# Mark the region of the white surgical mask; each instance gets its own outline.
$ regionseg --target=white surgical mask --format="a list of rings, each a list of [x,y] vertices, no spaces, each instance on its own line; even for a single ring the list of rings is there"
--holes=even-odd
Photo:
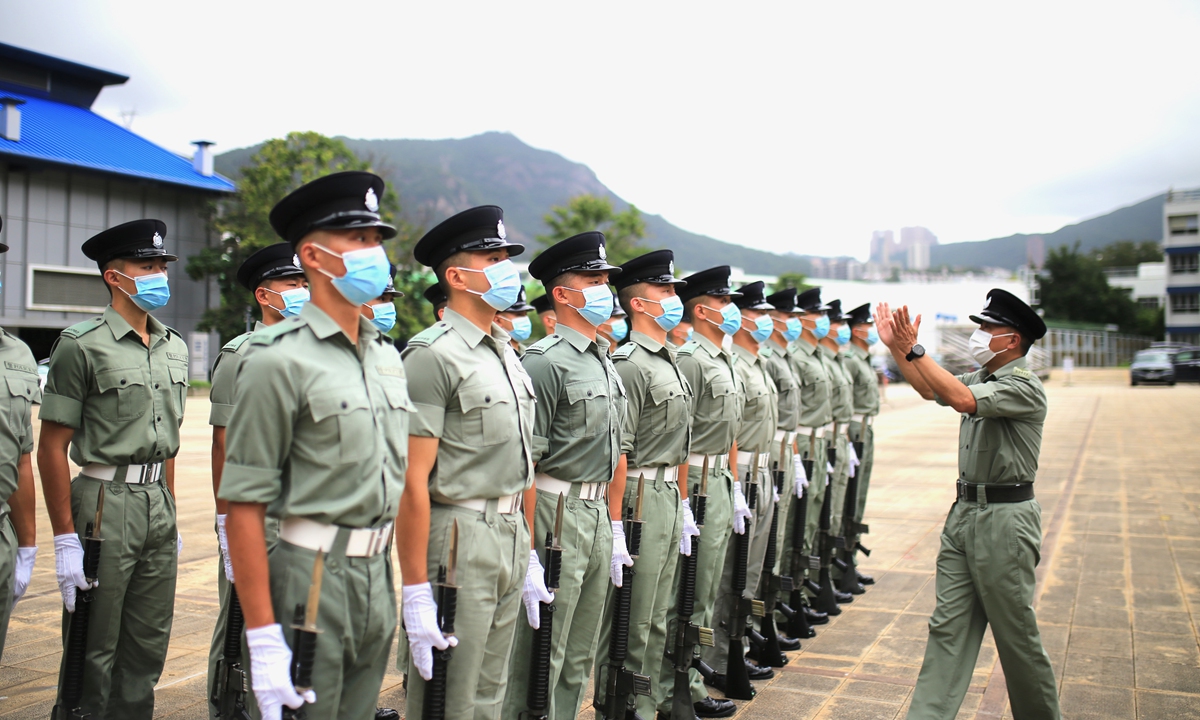
[[[971,355],[981,366],[985,365],[996,357],[997,353],[990,349],[990,345],[993,339],[997,337],[1006,337],[1016,333],[1010,333],[999,335],[994,335],[985,331],[981,328],[977,328],[971,335],[968,342],[968,348]]]

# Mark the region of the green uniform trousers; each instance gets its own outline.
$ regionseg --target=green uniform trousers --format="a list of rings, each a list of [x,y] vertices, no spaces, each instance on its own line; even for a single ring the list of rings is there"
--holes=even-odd
[[[856,472],[857,484],[857,504],[855,520],[861,523],[864,517],[867,495],[869,488],[874,452],[874,433],[873,424],[866,424],[864,435],[863,423],[853,422],[850,425],[850,439],[855,442],[863,442],[863,454]]]
[[[692,623],[704,627],[713,627],[714,613],[725,557],[732,532],[733,503],[732,476],[727,470],[710,469],[708,481],[705,523],[701,530],[701,541],[697,563],[697,575]],[[669,713],[671,708],[674,672],[673,662],[664,654],[659,671],[660,682],[654,688],[663,697],[655,699],[660,712]],[[693,668],[690,672],[692,702],[698,702],[710,696],[698,671]],[[695,489],[702,468],[689,466],[689,488]],[[679,574],[678,567],[670,596],[677,598]],[[689,501],[694,510],[696,500]]]
[[[788,552],[784,554],[788,560],[790,569],[793,558],[793,524],[801,520],[804,524],[804,547],[802,551],[804,555],[814,555],[816,535],[818,527],[820,510],[826,494],[826,441],[818,438],[815,442],[801,435],[798,439],[803,459],[813,459],[813,464],[809,485],[804,491],[807,498],[806,516],[802,519],[793,517],[794,513],[789,513],[788,522]],[[803,578],[802,574],[799,578],[793,572],[793,579],[798,584]]]
[[[776,562],[773,572],[778,575],[784,575],[783,568],[787,566],[787,561],[784,550],[788,547],[786,540],[788,536],[787,528],[788,518],[795,498],[794,483],[795,478],[794,461],[794,452],[791,445],[784,446],[782,458],[780,455],[780,444],[776,441],[772,446],[771,456],[773,465],[777,464],[784,472],[783,484],[780,493],[780,500],[776,505],[778,509],[778,529],[776,541]],[[765,521],[770,524],[771,518],[768,514]],[[760,579],[760,590],[765,590]]]
[[[82,708],[96,718],[149,719],[154,715],[154,690],[164,666],[172,624],[178,557],[175,501],[163,483],[131,485],[118,481],[103,481],[80,475],[71,482],[72,509],[76,530],[82,539],[95,514],[99,487],[105,487],[105,502],[101,530],[102,543],[98,573],[99,585],[92,592],[84,670]],[[70,614],[63,608],[64,660],[68,651]]]
[[[13,592],[15,581],[15,568],[18,543],[14,527],[9,517],[6,513],[0,520],[0,594],[0,628],[0,658],[2,658],[9,621],[14,606],[13,599]]]
[[[559,590],[555,592],[549,685],[552,689],[550,715],[553,720],[574,720],[580,709],[592,666],[608,587],[611,583],[609,570],[612,553],[612,530],[607,500],[580,500],[578,494],[579,484],[575,484],[571,496],[565,501],[561,543],[563,549]],[[511,672],[504,702],[503,718],[516,718],[526,707],[532,652],[533,631],[525,621],[518,624],[512,651]],[[539,556],[545,566],[544,539],[554,526],[558,495],[538,490],[535,518],[535,537],[542,539],[538,542]]]
[[[837,456],[826,500],[831,503],[830,510],[830,532],[832,536],[841,536],[843,532],[843,519],[845,507],[845,502],[849,479],[849,461],[848,440],[844,434],[839,434],[836,439]],[[841,577],[841,572],[835,565],[830,567],[832,576],[836,580]],[[840,556],[842,551],[838,550],[836,556]]]
[[[207,698],[211,698],[213,689],[218,680],[217,675],[217,662],[223,655],[224,641],[230,608],[230,585],[225,574],[223,557],[219,551],[217,565],[219,601],[218,613],[210,646],[207,687]],[[268,552],[278,542],[279,520],[269,516],[265,518],[264,528]],[[256,718],[259,716],[252,689],[247,687],[246,704],[252,716]],[[217,707],[209,700],[209,720],[217,720]],[[249,669],[249,656],[243,647],[242,668]]]
[[[1015,503],[957,502],[952,506],[944,527],[936,567],[936,606],[929,622],[929,634],[924,660],[907,717],[911,720],[951,719],[956,716],[969,685],[985,630],[990,623],[1006,681],[1013,717],[1024,720],[1060,718],[1056,684],[1050,661],[1043,647],[1032,602],[1035,590],[1035,568],[1039,561],[1042,535],[1040,526],[1041,506],[1036,500]]]
[[[432,582],[437,580],[439,567],[446,564],[453,521],[457,519],[459,532],[457,575],[457,609],[455,632],[459,642],[448,664],[446,720],[499,720],[506,687],[511,676],[510,665],[514,636],[519,625],[528,626],[521,595],[529,559],[530,537],[523,513],[499,514],[493,500],[488,510],[481,512],[450,505],[432,504],[426,569]],[[409,659],[405,717],[415,720],[422,719],[425,683]]]
[[[373,718],[397,624],[395,591],[390,549],[373,557],[344,557],[349,531],[340,530],[325,560],[317,624],[321,631],[317,638],[313,677],[317,703],[303,706],[308,720]],[[291,626],[297,604],[306,603],[311,583],[315,552],[282,541],[269,551],[271,596],[276,620],[282,625],[288,644],[292,642]],[[244,657],[250,657],[243,642]]]
[[[667,616],[676,604],[675,581],[683,519],[677,482],[666,482],[661,467],[655,478],[647,478],[643,500],[642,532],[639,556],[635,559],[630,608],[630,617],[626,669],[649,676],[652,684],[651,696],[636,696],[637,711],[643,718],[653,718],[656,707],[654,699],[660,691],[656,686],[665,679],[660,672],[667,642]],[[612,620],[617,589],[609,584],[597,648],[594,693],[597,707],[602,709],[606,696],[606,681],[609,676],[608,655],[612,632]],[[622,508],[632,508],[636,500],[638,479],[629,476]],[[672,675],[666,675],[665,682],[673,682]]]

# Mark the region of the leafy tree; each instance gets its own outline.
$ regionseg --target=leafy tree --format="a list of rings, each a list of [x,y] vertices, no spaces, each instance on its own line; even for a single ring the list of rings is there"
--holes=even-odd
[[[1081,253],[1078,241],[1072,246],[1063,246],[1049,250],[1040,284],[1040,305],[1047,319],[1102,324],[1116,324],[1125,332],[1138,332],[1140,328],[1137,305],[1124,289],[1111,287],[1098,260],[1094,256]]]
[[[794,272],[785,272],[780,274],[775,282],[771,285],[771,292],[776,293],[788,288],[795,288],[798,292],[802,292],[813,287],[805,282],[806,278],[803,274]]]
[[[1138,242],[1130,241],[1119,241],[1091,251],[1091,255],[1102,268],[1123,267],[1134,267],[1143,262],[1159,262],[1163,260],[1163,252],[1159,242],[1151,240]]]
[[[340,141],[314,132],[292,132],[286,138],[269,140],[241,171],[235,195],[210,204],[207,221],[223,237],[217,246],[205,248],[188,259],[186,271],[195,280],[215,280],[221,296],[220,306],[206,310],[198,327],[202,330],[217,331],[224,342],[245,331],[247,317],[257,317],[259,313],[252,295],[236,282],[236,273],[242,262],[255,251],[281,241],[269,224],[269,213],[274,204],[296,188],[316,178],[340,171],[371,170],[371,163],[359,158]],[[400,207],[397,195],[390,187],[381,200],[381,215],[398,229],[398,235],[386,245],[392,260],[400,259],[396,288],[406,295],[397,301],[397,325],[391,334],[405,339],[433,322],[432,310],[421,298],[420,291],[428,282],[412,259],[411,250],[419,232],[399,217]]]
[[[632,204],[627,211],[616,212],[610,199],[587,194],[572,197],[566,206],[555,206],[544,217],[544,221],[550,230],[549,234],[537,236],[537,240],[546,247],[579,233],[595,230],[603,232],[606,238],[606,253],[609,264],[619,265],[648,251],[640,243],[646,236],[646,227],[640,211]]]

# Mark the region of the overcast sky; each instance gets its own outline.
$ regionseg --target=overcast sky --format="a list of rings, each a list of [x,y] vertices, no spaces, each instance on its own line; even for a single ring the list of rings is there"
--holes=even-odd
[[[104,90],[94,108],[111,119],[136,109],[133,130],[173,150],[190,154],[189,140],[210,139],[224,151],[301,129],[360,138],[458,138],[498,129],[587,165],[618,195],[691,231],[767,250],[866,256],[871,230],[924,224],[945,243],[1054,229],[1176,187],[1200,186],[1200,83],[1196,83],[1200,4],[1177,2],[896,3],[430,2],[175,0],[0,0],[0,41],[130,75],[127,85]]]

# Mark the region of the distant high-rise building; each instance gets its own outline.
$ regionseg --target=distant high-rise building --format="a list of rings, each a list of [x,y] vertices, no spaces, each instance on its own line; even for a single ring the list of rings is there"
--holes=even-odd
[[[1045,259],[1045,247],[1043,235],[1032,235],[1027,237],[1026,248],[1027,254],[1026,265],[1038,271],[1043,267]]]
[[[890,261],[890,256],[895,244],[893,230],[873,231],[871,242],[869,262],[887,265]]]
[[[907,270],[927,270],[930,265],[930,247],[938,244],[937,238],[929,229],[919,226],[901,228],[900,233],[901,237],[900,248],[906,252]]]

